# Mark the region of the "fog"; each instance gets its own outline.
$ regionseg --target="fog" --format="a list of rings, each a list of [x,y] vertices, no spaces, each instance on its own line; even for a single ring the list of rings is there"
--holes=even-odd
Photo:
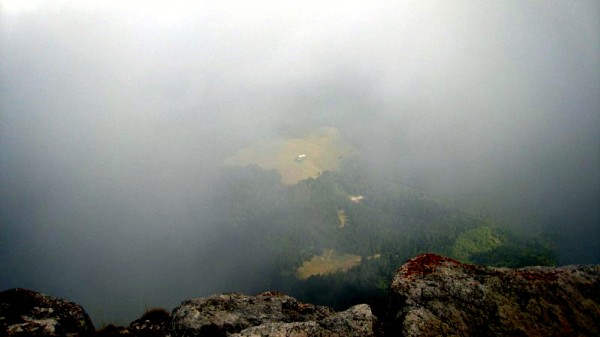
[[[223,160],[251,142],[275,136],[282,128],[309,125],[335,125],[366,157],[372,174],[400,181],[447,201],[491,213],[497,220],[522,231],[549,231],[556,239],[560,263],[600,263],[600,4],[596,1],[493,2],[397,1],[203,2],[35,1],[4,1],[0,1],[0,289],[23,286],[82,303],[97,322],[131,320],[147,306],[173,306],[183,299],[234,290],[234,277],[247,277],[215,262],[214,247],[236,244],[218,241],[213,229],[219,224],[217,199],[223,185],[219,173]]]

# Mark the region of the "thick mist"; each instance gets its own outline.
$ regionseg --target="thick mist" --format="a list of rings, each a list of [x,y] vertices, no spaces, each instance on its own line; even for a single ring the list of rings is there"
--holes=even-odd
[[[226,185],[221,173],[223,160],[253,141],[269,138],[287,128],[334,124],[366,159],[372,174],[411,185],[465,209],[487,213],[498,222],[524,232],[544,231],[554,235],[561,263],[600,263],[600,5],[593,1],[498,2],[444,1],[307,2],[295,5],[272,1],[203,3],[179,2],[58,2],[51,4],[0,0],[0,288],[26,287],[76,301],[87,308],[94,320],[124,322],[151,306],[173,306],[183,299],[229,290],[258,291],[267,289],[237,288],[245,274],[218,263],[222,256],[214,256],[215,247],[231,246],[232,256],[243,254],[247,242],[221,242],[215,230],[224,219],[219,199]]]

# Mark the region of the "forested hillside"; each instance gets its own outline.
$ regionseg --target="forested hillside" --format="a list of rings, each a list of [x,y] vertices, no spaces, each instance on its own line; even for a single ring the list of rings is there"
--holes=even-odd
[[[356,303],[370,303],[376,312],[385,296],[392,273],[410,257],[422,252],[433,252],[453,257],[464,262],[497,266],[554,265],[555,257],[549,241],[540,236],[519,237],[491,221],[451,208],[389,177],[376,177],[366,173],[361,157],[357,154],[343,160],[339,172],[326,171],[316,178],[310,178],[290,186],[282,184],[276,170],[263,170],[256,166],[226,167],[221,171],[223,187],[215,198],[216,204],[220,205],[223,217],[215,231],[219,241],[231,244],[214,249],[223,250],[219,264],[246,271],[247,277],[240,289],[250,291],[274,289],[283,291],[308,302],[327,305],[340,309]]]

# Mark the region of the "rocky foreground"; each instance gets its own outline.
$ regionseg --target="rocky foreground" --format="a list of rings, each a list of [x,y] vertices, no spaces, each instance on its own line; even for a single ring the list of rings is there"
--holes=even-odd
[[[600,336],[600,266],[569,266],[557,268],[541,267],[530,267],[518,269],[490,268],[467,265],[454,260],[435,255],[425,254],[411,259],[398,270],[390,286],[389,305],[386,320],[386,329],[391,336],[447,336],[451,335],[468,336]]]
[[[329,308],[300,302],[289,296],[274,292],[251,296],[239,294],[223,294],[184,301],[170,313],[163,310],[152,310],[126,327],[108,326],[97,332],[83,309],[77,304],[24,289],[12,289],[0,293],[0,336],[236,336],[240,337],[263,336],[450,336],[600,336],[600,266],[570,266],[558,268],[531,267],[519,269],[489,268],[463,264],[454,260],[431,254],[423,254],[410,260],[398,270],[390,286],[387,313],[378,319],[372,313],[368,305],[358,305],[338,313]]]

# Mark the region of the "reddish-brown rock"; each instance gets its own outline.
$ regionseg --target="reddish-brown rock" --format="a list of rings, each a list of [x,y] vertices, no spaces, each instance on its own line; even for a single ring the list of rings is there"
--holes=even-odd
[[[600,336],[600,266],[569,266],[557,268],[541,267],[530,267],[518,269],[489,268],[463,264],[454,260],[431,254],[422,254],[410,260],[398,270],[390,287],[390,304],[386,319],[387,334],[395,336],[440,336],[444,335],[481,336]]]

